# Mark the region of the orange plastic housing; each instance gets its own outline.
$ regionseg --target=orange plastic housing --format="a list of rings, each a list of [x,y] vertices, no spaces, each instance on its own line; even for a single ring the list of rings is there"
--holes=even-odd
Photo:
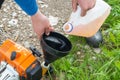
[[[5,41],[0,47],[0,62],[3,61],[5,61],[9,64],[14,67],[17,72],[18,72],[20,76],[22,76],[26,77],[26,73],[25,70],[37,59],[32,55],[31,51],[29,51],[25,48],[18,44],[17,44],[14,42],[8,39],[8,40]],[[14,60],[11,60],[11,56],[13,51],[16,52],[16,56]]]

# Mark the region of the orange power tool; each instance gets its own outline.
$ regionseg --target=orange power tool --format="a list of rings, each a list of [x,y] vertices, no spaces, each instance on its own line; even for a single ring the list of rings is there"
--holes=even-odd
[[[55,32],[51,32],[49,36],[44,34],[42,37],[40,44],[41,42],[42,51],[43,49],[44,60],[41,65],[40,61],[36,58],[36,56],[40,57],[41,55],[41,54],[36,48],[32,47],[30,47],[30,50],[27,49],[20,45],[16,43],[11,40],[8,39],[5,41],[3,43],[0,47],[0,80],[39,80],[48,72],[46,71],[51,71],[52,67],[51,69],[50,63],[54,62],[54,61],[67,55],[71,49],[72,47],[72,46],[69,40],[64,36],[60,34]]]
[[[29,51],[25,48],[18,44],[17,44],[14,42],[8,39],[8,40],[5,41],[0,47],[0,61],[1,63],[0,74],[4,76],[0,77],[0,80],[40,80],[40,79],[42,76],[42,68],[39,61],[37,60],[35,56],[33,56],[31,51]],[[19,75],[15,77],[14,75]],[[6,73],[5,71],[6,69]]]

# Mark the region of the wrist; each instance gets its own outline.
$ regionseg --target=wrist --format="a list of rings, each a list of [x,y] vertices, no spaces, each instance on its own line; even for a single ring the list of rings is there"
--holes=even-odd
[[[39,10],[39,8],[35,14],[30,17],[32,18],[36,18],[40,16],[41,14],[41,12]]]
[[[31,16],[31,20],[36,22],[40,21],[38,22],[42,22],[42,21],[44,18],[42,13],[38,10],[37,11],[34,15]]]

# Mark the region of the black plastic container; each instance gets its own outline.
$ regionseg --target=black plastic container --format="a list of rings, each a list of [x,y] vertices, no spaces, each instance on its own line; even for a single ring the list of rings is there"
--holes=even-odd
[[[96,34],[91,37],[86,38],[87,43],[91,46],[95,48],[98,48],[99,46],[103,41],[103,37],[100,30],[96,33]]]

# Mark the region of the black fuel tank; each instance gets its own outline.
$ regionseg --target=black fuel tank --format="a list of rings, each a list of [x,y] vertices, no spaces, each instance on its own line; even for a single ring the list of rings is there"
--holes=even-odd
[[[40,80],[42,77],[42,68],[40,62],[36,60],[36,61],[31,64],[26,70],[27,78],[27,80]]]

